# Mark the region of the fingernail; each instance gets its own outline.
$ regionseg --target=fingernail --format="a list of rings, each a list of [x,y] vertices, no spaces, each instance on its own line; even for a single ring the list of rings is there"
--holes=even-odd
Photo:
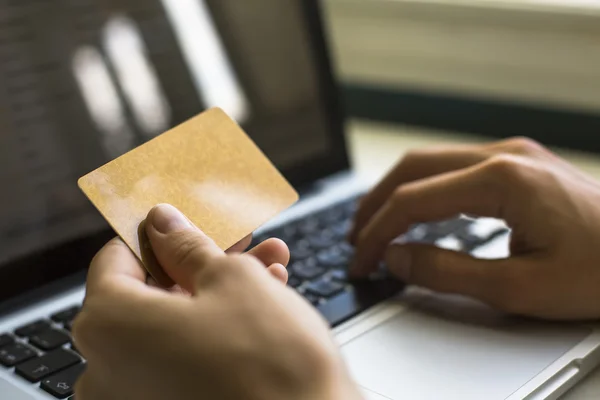
[[[410,252],[406,247],[402,246],[391,246],[388,250],[386,256],[386,263],[389,270],[397,277],[401,280],[406,282],[410,279],[411,271],[411,256]]]
[[[189,220],[176,208],[168,204],[159,204],[151,210],[148,216],[148,220],[153,227],[159,232],[165,234],[173,232],[185,230],[191,228],[192,226]]]

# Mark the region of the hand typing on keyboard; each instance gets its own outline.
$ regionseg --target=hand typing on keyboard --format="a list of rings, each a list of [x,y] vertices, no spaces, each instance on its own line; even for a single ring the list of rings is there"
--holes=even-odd
[[[349,378],[332,340],[326,323],[310,304],[285,284],[286,272],[282,268],[288,260],[287,248],[279,241],[266,242],[252,249],[250,254],[226,254],[173,207],[163,205],[153,209],[148,216],[147,233],[157,258],[166,271],[182,290],[165,290],[148,284],[144,270],[126,246],[119,240],[114,240],[98,253],[90,267],[84,304],[73,325],[73,334],[76,347],[87,360],[87,366],[76,386],[76,399],[184,399],[200,397],[214,399],[360,399]],[[315,292],[332,290],[324,284],[315,285]]]
[[[439,291],[469,295],[509,312],[554,319],[592,319],[600,316],[600,184],[538,144],[526,139],[519,138],[481,145],[446,146],[409,153],[361,202],[350,238],[357,248],[353,275],[367,275],[383,257],[390,270],[404,281]],[[390,245],[391,241],[403,234],[414,224],[450,218],[461,213],[503,219],[512,229],[509,258],[497,260],[480,260],[463,253],[445,250],[424,243],[416,244],[401,240]]]

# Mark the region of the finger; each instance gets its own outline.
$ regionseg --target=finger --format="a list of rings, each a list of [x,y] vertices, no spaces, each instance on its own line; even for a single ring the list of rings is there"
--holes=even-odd
[[[265,266],[269,266],[272,264],[281,264],[286,267],[290,258],[290,253],[288,247],[282,240],[275,238],[271,238],[261,243],[252,249],[248,251],[248,254],[252,255],[262,262]]]
[[[373,271],[390,242],[400,235],[406,233],[410,226],[416,223],[436,221],[446,219],[461,213],[471,213],[476,215],[502,218],[501,212],[504,206],[505,195],[500,196],[498,188],[506,183],[500,174],[489,173],[487,168],[476,166],[436,176],[405,185],[396,191],[392,195],[360,233],[357,243],[356,254],[352,271],[354,276],[363,276]]]
[[[156,280],[150,276],[148,276],[147,282],[148,286],[161,290],[166,290],[167,292],[176,294],[189,296],[191,294],[190,293],[183,289],[178,285],[173,285],[173,286],[169,288],[165,288],[156,282]]]
[[[272,276],[280,281],[284,284],[286,284],[288,279],[288,273],[286,267],[281,264],[276,263],[271,265],[270,265],[267,269]]]
[[[192,224],[181,212],[171,205],[163,204],[154,207],[147,216],[146,230],[155,256],[162,267],[175,283],[191,293],[195,293],[195,278],[202,269],[207,267],[215,258],[225,256],[224,252],[207,236]]]
[[[94,294],[94,292],[108,283],[123,283],[131,286],[132,289],[138,288],[142,289],[146,288],[146,281],[147,273],[139,261],[132,252],[121,239],[115,238],[108,242],[96,255],[91,262],[87,277],[86,295]]]
[[[486,159],[489,155],[480,150],[480,146],[472,145],[458,145],[433,148],[410,153],[395,167],[385,176],[383,180],[362,199],[356,214],[354,224],[350,234],[350,242],[355,243],[358,238],[358,234],[392,194],[396,188],[404,184],[432,176],[472,166]]]
[[[442,249],[428,245],[411,244],[407,245],[393,245],[388,248],[385,256],[386,264],[391,272],[404,282],[428,288],[438,292],[459,294],[473,297],[502,310],[513,312],[518,312],[527,307],[526,298],[520,294],[528,292],[523,287],[524,277],[532,273],[532,265],[521,259],[482,260],[476,259],[467,254]]]
[[[112,395],[105,390],[106,385],[100,382],[96,379],[96,375],[90,372],[89,362],[84,372],[79,377],[74,385],[74,394],[77,399],[88,400],[97,400],[109,398]]]
[[[251,243],[252,239],[252,234],[250,234],[227,250],[227,253],[239,253],[245,251]]]

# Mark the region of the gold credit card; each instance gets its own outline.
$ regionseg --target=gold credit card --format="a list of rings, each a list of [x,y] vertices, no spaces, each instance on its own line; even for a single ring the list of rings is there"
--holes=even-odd
[[[148,271],[158,283],[167,286],[173,283],[157,264],[148,248],[141,224],[153,206],[162,203],[168,203],[179,209],[197,226],[216,242],[221,249],[226,250],[298,200],[298,194],[239,126],[219,108],[212,108],[164,133],[82,177],[77,181],[80,188],[117,233],[142,262]]]

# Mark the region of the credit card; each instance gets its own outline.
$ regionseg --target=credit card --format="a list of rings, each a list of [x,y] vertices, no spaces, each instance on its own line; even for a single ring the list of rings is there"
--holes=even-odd
[[[157,204],[167,203],[176,207],[213,240],[221,249],[226,250],[297,201],[299,196],[290,184],[238,124],[219,108],[212,108],[160,135],[80,178],[77,184],[111,226],[141,261],[152,277],[164,287],[174,284],[160,267],[153,256],[142,226],[149,211]]]

